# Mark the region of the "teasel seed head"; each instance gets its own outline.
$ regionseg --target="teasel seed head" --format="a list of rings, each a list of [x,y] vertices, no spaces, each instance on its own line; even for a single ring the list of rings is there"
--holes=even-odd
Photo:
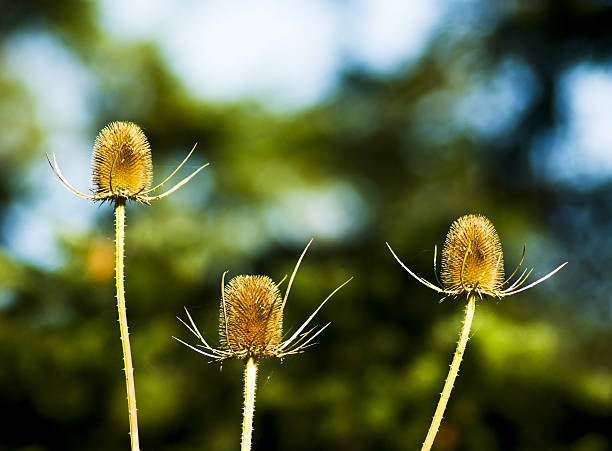
[[[289,337],[282,341],[282,318],[285,305],[300,264],[313,240],[311,238],[298,260],[288,283],[285,295],[281,298],[279,286],[285,279],[278,284],[266,276],[241,275],[234,278],[225,286],[225,277],[228,271],[224,272],[221,279],[220,323],[219,327],[220,343],[219,349],[210,345],[199,330],[186,307],[187,320],[179,319],[202,344],[194,346],[178,338],[174,338],[196,352],[218,361],[233,358],[244,358],[274,357],[281,358],[300,353],[314,344],[314,339],[331,324],[327,323],[324,327],[306,329],[319,311],[335,293],[351,281],[352,277],[340,285],[327,296],[304,322]]]
[[[152,167],[151,150],[147,139],[140,127],[131,122],[113,122],[102,129],[95,141],[92,166],[92,176],[95,195],[105,199],[120,198],[137,200],[139,194],[150,188],[152,177]]]
[[[417,275],[401,261],[388,243],[386,243],[391,253],[398,263],[414,278],[420,283],[444,296],[441,301],[450,296],[456,297],[465,293],[468,297],[474,293],[480,297],[486,295],[501,298],[524,291],[546,280],[567,264],[565,262],[549,273],[532,283],[524,285],[534,268],[520,270],[525,258],[526,247],[524,246],[520,261],[510,276],[504,280],[503,253],[499,238],[492,224],[486,217],[479,215],[465,215],[453,222],[446,237],[442,254],[442,266],[440,287]],[[434,266],[434,273],[437,279],[436,265],[437,255],[437,247],[435,247],[433,260]],[[519,274],[513,282],[512,279]]]
[[[483,294],[495,295],[504,282],[503,253],[501,244],[494,226],[486,217],[479,215],[465,215],[453,222],[446,237],[442,253],[442,263],[441,278],[444,288],[451,291],[477,291]]]
[[[264,276],[241,275],[233,278],[225,287],[224,294],[220,307],[220,322],[219,331],[221,348],[242,357],[250,356],[261,357],[274,356],[282,337],[282,297],[278,287],[271,278]]]
[[[112,122],[102,129],[95,140],[92,165],[92,177],[94,188],[91,195],[83,193],[71,185],[62,173],[57,162],[55,154],[47,155],[47,159],[52,170],[65,187],[78,196],[95,201],[105,201],[110,200],[123,203],[127,200],[145,203],[166,197],[183,186],[208,165],[208,162],[198,168],[173,187],[161,194],[152,194],[162,187],[176,175],[179,170],[183,167],[195,150],[195,145],[184,159],[173,172],[160,183],[151,188],[152,174],[152,163],[151,150],[147,139],[140,127],[131,122]]]

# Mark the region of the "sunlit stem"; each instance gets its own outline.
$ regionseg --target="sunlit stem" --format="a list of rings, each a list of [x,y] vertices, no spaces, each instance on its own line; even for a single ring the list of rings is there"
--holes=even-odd
[[[255,401],[257,370],[257,363],[253,357],[249,357],[245,367],[244,380],[244,401],[243,420],[241,446],[241,451],[250,451],[251,447],[253,427],[253,421]]]
[[[116,221],[116,249],[115,258],[117,303],[121,338],[125,368],[126,383],[128,406],[131,443],[131,451],[139,451],[139,440],[135,389],[133,369],[128,329],[124,288],[124,246],[125,224],[125,199],[117,199],[114,206]]]
[[[476,296],[472,293],[468,298],[468,302],[465,313],[463,325],[455,353],[437,407],[435,411],[433,419],[422,447],[420,451],[429,451],[433,444],[443,417],[444,412],[457,376],[458,372],[467,343],[475,309]]]

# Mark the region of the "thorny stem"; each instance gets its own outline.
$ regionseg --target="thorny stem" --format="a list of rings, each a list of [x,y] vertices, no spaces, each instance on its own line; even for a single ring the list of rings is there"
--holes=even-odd
[[[457,346],[444,387],[439,400],[433,419],[422,447],[420,451],[429,451],[432,446],[440,425],[448,401],[457,376],[460,364],[469,338],[469,334],[473,317],[474,317],[476,296],[473,294],[468,295],[468,302],[465,313],[463,325]]]
[[[253,420],[255,400],[257,369],[257,363],[253,357],[249,357],[245,367],[244,380],[244,400],[243,421],[241,445],[241,451],[250,451],[253,427]]]
[[[124,246],[125,224],[125,199],[117,199],[114,204],[114,208],[116,220],[116,251],[115,255],[116,259],[116,281],[117,303],[125,369],[128,406],[130,427],[131,447],[131,451],[139,451],[139,442],[135,388],[132,360],[127,321],[124,287]]]

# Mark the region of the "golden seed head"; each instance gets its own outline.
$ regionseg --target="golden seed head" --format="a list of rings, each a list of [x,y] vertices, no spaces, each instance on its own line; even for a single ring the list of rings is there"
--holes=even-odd
[[[152,179],[152,162],[150,146],[146,137],[140,127],[131,122],[112,122],[102,129],[95,141],[92,167],[94,190],[95,195],[103,199],[121,198],[137,200],[138,194],[148,189]]]
[[[273,356],[281,341],[282,335],[282,300],[278,286],[267,276],[243,276],[235,277],[227,284],[224,290],[225,306],[222,299],[220,309],[220,343],[222,349],[235,353],[237,357],[256,356]]]
[[[459,293],[474,291],[481,294],[495,295],[500,290],[504,280],[503,253],[499,238],[492,223],[485,217],[480,215],[467,215],[459,218],[452,224],[446,237],[442,254],[442,265],[441,278],[445,289]]]

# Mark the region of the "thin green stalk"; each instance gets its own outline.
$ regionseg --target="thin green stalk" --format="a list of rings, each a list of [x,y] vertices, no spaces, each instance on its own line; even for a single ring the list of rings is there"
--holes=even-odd
[[[460,337],[457,346],[443,390],[434,415],[433,419],[422,447],[420,451],[428,451],[431,449],[443,417],[444,412],[452,390],[467,343],[472,322],[475,310],[476,297],[473,295],[469,295],[462,329],[460,333]]]
[[[241,451],[251,451],[251,445],[253,426],[253,420],[255,401],[257,370],[257,363],[253,357],[249,357],[245,367],[244,380],[244,398],[243,421],[241,444]]]
[[[132,360],[127,321],[124,287],[124,246],[125,224],[125,199],[116,199],[114,207],[116,222],[116,247],[115,258],[117,303],[125,369],[127,395],[129,416],[131,447],[131,451],[139,451],[139,440],[135,388]]]

